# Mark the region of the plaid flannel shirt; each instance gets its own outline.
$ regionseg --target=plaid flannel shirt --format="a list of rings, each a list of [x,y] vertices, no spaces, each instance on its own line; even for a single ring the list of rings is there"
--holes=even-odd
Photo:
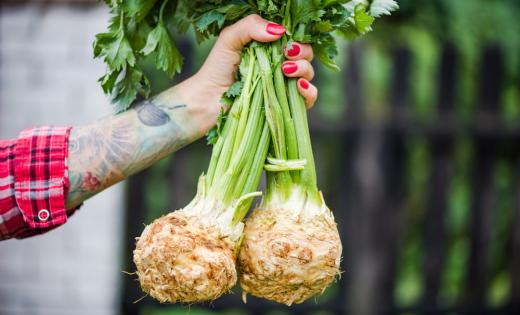
[[[68,213],[65,206],[66,196],[69,188],[67,163],[68,151],[68,139],[71,127],[52,127],[51,126],[23,130],[16,140],[0,140],[0,240],[12,238],[23,238],[44,233],[65,223],[72,211]]]

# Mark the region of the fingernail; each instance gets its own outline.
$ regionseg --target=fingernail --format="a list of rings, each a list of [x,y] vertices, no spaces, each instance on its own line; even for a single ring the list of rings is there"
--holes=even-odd
[[[298,67],[295,63],[291,62],[287,62],[282,65],[282,71],[286,74],[291,74],[297,71]]]
[[[309,87],[310,86],[308,82],[304,79],[300,79],[299,82],[300,87],[304,89],[305,90],[307,90]]]
[[[284,26],[274,23],[268,23],[266,27],[267,34],[268,33],[272,35],[282,35],[286,32],[286,28]]]
[[[290,49],[286,51],[286,55],[290,57],[295,57],[299,55],[301,51],[300,45],[293,43]]]

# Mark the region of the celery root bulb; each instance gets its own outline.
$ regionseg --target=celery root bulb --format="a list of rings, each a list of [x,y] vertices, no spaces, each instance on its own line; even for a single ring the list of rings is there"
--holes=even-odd
[[[247,219],[244,232],[245,236],[240,252],[239,261],[241,271],[240,282],[244,295],[248,293],[252,295],[288,305],[295,303],[301,303],[311,297],[324,291],[340,273],[339,268],[341,257],[342,247],[334,219],[329,209],[324,205],[315,211],[302,210],[299,214],[293,209],[286,209],[267,206],[254,211],[251,217]]]
[[[219,227],[205,225],[198,216],[191,216],[181,211],[175,211],[156,220],[146,228],[138,239],[133,255],[134,262],[137,268],[137,274],[143,291],[160,301],[173,303],[178,302],[190,303],[214,300],[226,293],[235,285],[237,278],[235,263],[236,258],[235,243],[222,236]]]

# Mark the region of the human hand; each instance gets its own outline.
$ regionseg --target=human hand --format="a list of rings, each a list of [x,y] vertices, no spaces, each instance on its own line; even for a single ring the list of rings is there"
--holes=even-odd
[[[285,32],[285,27],[266,20],[257,15],[251,15],[227,27],[222,31],[208,57],[199,71],[192,77],[180,84],[192,91],[190,104],[198,104],[197,115],[203,115],[203,129],[210,129],[215,123],[221,107],[220,100],[223,94],[234,82],[234,74],[240,62],[241,52],[245,45],[254,40],[261,42],[272,42],[282,37]],[[283,73],[288,77],[298,78],[298,86],[300,93],[304,96],[307,107],[312,107],[316,101],[318,92],[316,87],[310,83],[314,76],[314,71],[311,63],[313,56],[313,51],[310,45],[297,43],[293,43],[291,49],[283,51],[287,60],[282,66]]]

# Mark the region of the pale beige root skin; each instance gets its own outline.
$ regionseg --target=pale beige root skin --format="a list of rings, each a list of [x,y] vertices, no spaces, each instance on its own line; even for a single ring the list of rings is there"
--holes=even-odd
[[[219,228],[211,226],[203,226],[199,217],[176,211],[157,219],[143,231],[142,235],[138,239],[133,255],[134,262],[137,268],[137,274],[143,291],[163,303],[174,303],[178,302],[191,303],[211,301],[230,291],[237,281],[235,243],[222,236]]]
[[[239,253],[240,283],[245,295],[249,294],[288,305],[295,303],[301,303],[314,295],[322,293],[335,279],[340,273],[339,267],[341,259],[342,247],[337,228],[330,210],[324,205],[317,211],[308,211],[313,214],[300,215],[306,210],[296,212],[301,214],[295,216],[294,209],[256,209],[246,223],[244,232],[245,236]]]

